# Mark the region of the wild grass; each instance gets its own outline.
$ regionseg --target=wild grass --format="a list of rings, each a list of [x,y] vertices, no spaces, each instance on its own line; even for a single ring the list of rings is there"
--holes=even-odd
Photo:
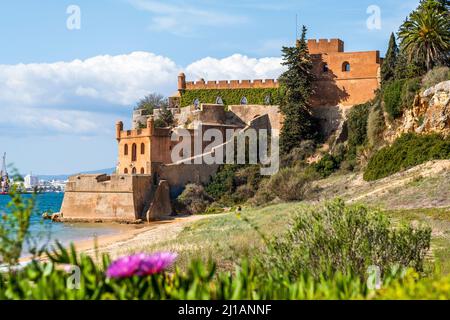
[[[285,203],[256,209],[248,208],[244,208],[240,214],[233,213],[214,215],[191,224],[185,227],[181,233],[174,239],[145,246],[143,249],[150,252],[161,250],[174,250],[180,254],[178,265],[185,268],[192,257],[199,258],[204,261],[211,259],[217,262],[219,269],[226,270],[233,270],[236,262],[243,256],[252,257],[264,245],[260,235],[254,230],[253,225],[259,228],[262,233],[272,236],[280,234],[285,230],[294,212],[299,208],[306,205],[297,203]],[[250,224],[242,219],[245,217],[250,223]]]

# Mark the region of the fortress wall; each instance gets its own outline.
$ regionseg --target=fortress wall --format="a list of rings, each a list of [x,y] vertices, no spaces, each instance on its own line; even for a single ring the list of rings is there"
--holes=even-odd
[[[170,198],[170,187],[167,181],[161,181],[158,186],[155,192],[152,203],[145,217],[148,222],[161,219],[168,216],[172,214],[172,208]]]
[[[211,165],[203,164],[177,164],[175,165],[165,165],[159,167],[158,175],[162,180],[166,180],[170,186],[170,193],[172,198],[177,197],[184,189],[186,185],[191,183],[200,184],[205,184],[209,182],[212,176],[216,173],[220,166],[216,164]]]
[[[97,220],[108,221],[134,221],[141,218],[142,211],[149,199],[151,192],[151,188],[152,176],[148,175],[133,176],[131,175],[77,175],[69,178],[61,210],[62,215],[64,220],[97,221]]]
[[[210,123],[225,124],[226,122],[226,115],[225,106],[221,105],[211,104],[201,104],[201,113],[200,111],[198,120],[205,123]]]
[[[343,52],[344,50],[344,43],[342,40],[338,39],[318,39],[320,40],[313,39],[309,39],[307,43],[308,45],[309,54],[326,53]]]
[[[269,118],[270,125],[271,129],[280,130],[283,122],[281,113],[279,111],[279,106],[252,105],[231,105],[227,108],[244,122],[249,125],[251,121],[260,116],[267,114]]]
[[[311,96],[311,100],[310,102],[312,107],[329,106],[341,105],[344,106],[352,106],[365,103],[373,99],[376,91],[379,87],[379,82],[378,78],[368,78],[364,79],[357,79],[339,80],[335,81],[331,80],[319,80],[314,83],[315,93]]]
[[[240,89],[263,88],[274,88],[278,87],[278,81],[274,79],[258,79],[254,80],[231,80],[209,81],[205,82],[204,80],[194,81],[185,81],[185,88],[182,87],[178,90],[188,90],[211,89]]]

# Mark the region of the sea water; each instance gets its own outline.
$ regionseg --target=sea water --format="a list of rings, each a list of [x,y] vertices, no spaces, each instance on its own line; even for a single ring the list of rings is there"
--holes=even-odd
[[[42,214],[46,212],[53,213],[59,212],[64,197],[64,193],[44,193],[35,195],[36,199],[36,204],[30,222],[29,236],[24,249],[23,255],[28,255],[30,248],[48,246],[53,244],[58,241],[65,245],[69,244],[76,241],[94,239],[99,236],[117,234],[119,230],[118,226],[100,224],[54,223],[51,220],[42,220]],[[11,200],[10,196],[0,196],[0,213],[10,214],[7,205]],[[33,196],[29,194],[25,194],[21,196],[28,199]]]

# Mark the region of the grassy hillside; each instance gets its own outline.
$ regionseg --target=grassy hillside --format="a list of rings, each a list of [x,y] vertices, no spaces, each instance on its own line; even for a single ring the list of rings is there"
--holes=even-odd
[[[257,248],[263,244],[261,237],[254,228],[254,226],[258,227],[262,233],[272,236],[279,234],[285,230],[291,216],[295,213],[296,209],[305,204],[292,203],[288,204],[282,204],[256,209],[243,209],[240,215],[233,213],[211,215],[187,226],[174,238],[167,240],[144,244],[140,247],[133,247],[131,252],[168,250],[180,253],[179,263],[184,266],[188,261],[194,257],[199,257],[205,260],[212,258],[218,262],[219,268],[230,270],[234,268],[234,263],[237,262],[239,257],[246,256],[251,256]],[[250,223],[243,220],[248,219]]]

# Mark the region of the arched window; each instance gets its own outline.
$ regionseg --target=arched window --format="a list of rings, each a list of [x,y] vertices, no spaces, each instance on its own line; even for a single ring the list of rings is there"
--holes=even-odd
[[[327,73],[329,70],[328,64],[326,63],[324,63],[323,66],[323,73]]]
[[[198,109],[200,104],[200,101],[197,97],[193,102],[195,109]]]
[[[137,161],[137,145],[134,143],[132,146],[132,155],[131,159],[132,157],[131,161]]]
[[[132,174],[137,174],[137,170],[135,166],[132,170]]]
[[[140,173],[143,174],[145,174],[145,169],[143,168],[142,167]]]
[[[143,143],[141,143],[141,155],[144,155],[145,153],[145,144]]]
[[[246,97],[242,97],[241,101],[240,102],[241,105],[247,105],[248,103],[248,101]]]
[[[124,147],[124,155],[127,156],[128,154],[128,144],[125,144]]]
[[[349,62],[344,62],[342,66],[342,71],[345,72],[349,72],[351,71],[351,67]]]
[[[128,174],[128,169],[126,167],[124,170],[124,174]]]
[[[221,105],[225,104],[223,102],[223,100],[220,96],[216,98],[216,104]]]

